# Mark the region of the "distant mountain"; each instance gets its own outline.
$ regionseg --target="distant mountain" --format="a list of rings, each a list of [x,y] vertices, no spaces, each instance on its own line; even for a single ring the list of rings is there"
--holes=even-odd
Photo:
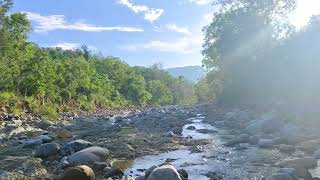
[[[170,74],[176,77],[183,76],[187,79],[193,82],[196,82],[203,77],[206,73],[205,69],[203,67],[199,66],[184,66],[186,67],[182,67],[170,68],[166,69]]]

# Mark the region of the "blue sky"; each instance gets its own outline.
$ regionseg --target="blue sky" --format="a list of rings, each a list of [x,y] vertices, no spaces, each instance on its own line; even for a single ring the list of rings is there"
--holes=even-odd
[[[67,0],[63,1],[51,0],[15,0],[13,12],[25,12],[32,23],[33,31],[29,37],[30,41],[35,42],[43,46],[57,46],[66,49],[70,49],[78,47],[85,43],[92,51],[114,56],[119,57],[131,65],[149,66],[158,62],[162,62],[165,67],[174,67],[190,65],[201,65],[202,58],[201,53],[202,34],[201,30],[204,25],[208,24],[214,11],[209,0],[89,0]]]

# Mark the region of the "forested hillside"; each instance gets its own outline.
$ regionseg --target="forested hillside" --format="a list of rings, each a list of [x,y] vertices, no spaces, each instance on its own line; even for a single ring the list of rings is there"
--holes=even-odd
[[[193,82],[197,82],[198,81],[205,76],[206,72],[204,68],[200,66],[185,66],[183,67],[179,67],[166,69],[169,73],[175,77],[183,76],[184,77],[188,80]]]
[[[13,4],[11,0],[1,1],[0,12],[0,101],[3,111],[19,114],[27,112],[32,112],[37,114],[55,116],[60,112],[74,110],[84,110],[88,111],[98,108],[111,108],[129,106],[167,105],[192,103],[195,99],[193,89],[193,85],[182,78],[176,78],[172,76],[167,72],[155,66],[150,68],[138,67],[131,67],[119,58],[111,57],[105,57],[92,54],[86,46],[82,46],[82,48],[73,50],[64,50],[60,48],[48,48],[40,47],[36,44],[28,41],[28,33],[32,30],[30,24],[25,15],[20,13],[7,14]]]

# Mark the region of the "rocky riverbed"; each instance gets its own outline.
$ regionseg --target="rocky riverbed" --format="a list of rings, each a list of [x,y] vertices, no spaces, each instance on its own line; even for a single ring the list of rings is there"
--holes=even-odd
[[[275,112],[257,113],[247,109],[226,108],[215,104],[203,104],[194,106],[153,108],[141,111],[134,110],[111,116],[106,115],[78,117],[53,122],[41,119],[28,119],[8,118],[1,121],[0,132],[1,143],[0,148],[0,179],[73,179],[78,177],[79,173],[89,179],[138,179],[157,180],[158,175],[170,180],[189,179],[266,179],[270,180],[287,179],[317,179],[320,175],[320,171],[317,167],[317,158],[320,158],[320,141],[318,128],[292,122],[282,117]]]

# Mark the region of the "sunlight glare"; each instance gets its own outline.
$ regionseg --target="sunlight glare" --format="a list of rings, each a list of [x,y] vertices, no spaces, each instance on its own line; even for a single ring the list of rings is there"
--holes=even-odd
[[[290,19],[290,22],[298,29],[300,29],[307,25],[309,21],[312,16],[320,15],[320,0],[297,0],[297,7]]]

